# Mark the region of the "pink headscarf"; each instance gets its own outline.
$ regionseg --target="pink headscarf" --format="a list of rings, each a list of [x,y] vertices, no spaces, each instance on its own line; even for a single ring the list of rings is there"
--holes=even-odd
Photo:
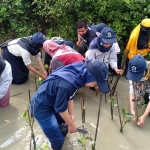
[[[43,45],[43,47],[48,54],[53,57],[58,50],[64,50],[68,51],[68,47],[67,49],[66,45],[59,45],[53,41],[51,40],[46,40]]]

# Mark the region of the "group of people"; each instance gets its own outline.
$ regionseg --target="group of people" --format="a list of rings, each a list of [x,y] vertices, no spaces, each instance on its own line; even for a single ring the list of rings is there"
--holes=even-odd
[[[84,20],[78,20],[77,25],[78,41],[76,41],[77,51],[73,42],[65,40],[60,37],[54,37],[48,40],[40,31],[31,36],[16,39],[9,42],[7,46],[3,47],[0,59],[0,72],[1,76],[0,85],[0,106],[6,106],[9,104],[9,100],[11,84],[22,84],[26,82],[29,74],[29,70],[43,79],[42,85],[39,88],[33,95],[30,107],[30,111],[41,127],[43,131],[51,143],[52,149],[55,150],[61,150],[64,142],[65,135],[61,132],[60,125],[65,123],[68,127],[68,132],[73,133],[77,131],[74,121],[74,105],[73,100],[78,89],[84,86],[89,87],[94,87],[95,90],[105,93],[109,92],[108,82],[107,84],[108,73],[112,71],[122,76],[123,72],[121,68],[121,57],[119,45],[115,33],[112,28],[107,26],[104,22],[97,25],[90,25]],[[130,80],[130,104],[131,112],[133,115],[133,120],[136,119],[134,108],[135,103],[133,102],[134,96],[134,88],[133,83],[141,80],[147,67],[143,56],[146,56],[149,50],[150,23],[150,19],[145,19],[132,31],[125,53],[129,49],[127,64],[127,73],[126,77]],[[150,104],[148,104],[146,111],[138,120],[138,125],[143,125],[148,112],[150,111]],[[42,71],[38,71],[31,63],[30,55],[35,56]],[[45,52],[44,64],[41,59],[40,53],[43,48]],[[44,65],[45,64],[49,65],[49,69],[45,71]]]

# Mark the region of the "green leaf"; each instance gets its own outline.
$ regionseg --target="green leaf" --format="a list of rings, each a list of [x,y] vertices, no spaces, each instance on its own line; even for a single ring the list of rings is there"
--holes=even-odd
[[[122,114],[125,115],[126,115],[126,111],[123,107],[122,109]]]
[[[25,119],[29,118],[27,116],[27,111],[25,111],[22,117]]]
[[[125,120],[124,122],[125,124],[130,122],[132,120],[128,119],[130,120]]]
[[[133,114],[129,113],[126,113],[125,116],[130,118],[133,117]]]
[[[114,104],[114,107],[118,107],[118,104]]]

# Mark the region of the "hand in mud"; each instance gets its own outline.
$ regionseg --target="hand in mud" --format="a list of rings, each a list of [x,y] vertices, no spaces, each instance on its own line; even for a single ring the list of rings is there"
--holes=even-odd
[[[68,126],[68,132],[72,133],[77,132],[77,129],[75,124],[73,122],[73,124]]]
[[[141,116],[138,120],[137,124],[138,126],[142,126],[144,123],[146,118],[143,116]]]

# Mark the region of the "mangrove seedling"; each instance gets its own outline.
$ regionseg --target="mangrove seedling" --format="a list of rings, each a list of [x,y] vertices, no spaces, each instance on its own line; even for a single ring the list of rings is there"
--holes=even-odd
[[[42,81],[43,81],[41,77],[38,77],[36,81],[37,83],[37,85],[41,85]]]
[[[77,141],[80,146],[85,148],[85,150],[86,150],[87,146],[91,146],[92,149],[90,150],[95,150],[94,147],[94,141],[91,137],[87,137],[81,136],[77,139]],[[89,141],[91,142],[88,142]],[[90,144],[87,144],[88,143]]]
[[[27,126],[29,126],[31,131],[31,135],[30,144],[30,150],[31,150],[31,145],[32,145],[31,143],[33,140],[34,150],[36,150],[36,145],[35,136],[33,128],[33,124],[35,120],[33,119],[35,118],[31,117],[29,110],[29,106],[25,111],[23,115],[23,117],[27,123]]]
[[[114,107],[117,107],[119,105],[114,103],[115,99],[113,98],[112,98],[107,102],[110,104],[111,114],[111,119],[113,119],[113,113]]]
[[[125,119],[128,118],[132,118],[133,116],[133,114],[126,112],[126,111],[123,107],[122,109],[122,114],[123,118],[121,124],[120,132],[123,132],[123,129],[125,125],[131,121],[131,119]]]
[[[46,63],[44,66],[45,71],[46,69],[47,71],[49,67]]]

